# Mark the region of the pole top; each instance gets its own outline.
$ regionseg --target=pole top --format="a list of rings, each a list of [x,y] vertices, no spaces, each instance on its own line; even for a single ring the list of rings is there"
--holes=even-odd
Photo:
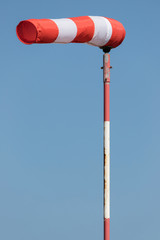
[[[106,46],[104,47],[100,47],[100,49],[102,49],[104,53],[109,53],[111,51],[112,47]]]

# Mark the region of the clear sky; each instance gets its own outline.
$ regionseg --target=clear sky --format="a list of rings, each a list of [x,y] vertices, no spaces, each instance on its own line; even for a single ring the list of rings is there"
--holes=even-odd
[[[111,52],[111,64],[113,68],[111,72],[111,239],[133,240],[138,239],[143,240],[160,239],[159,223],[160,207],[160,160],[160,107],[160,42],[159,19],[160,0],[133,0],[94,1],[88,0],[75,1],[27,0],[6,0],[1,3],[0,25],[1,29],[0,46],[0,190],[0,240],[7,240],[83,240],[103,240],[103,211],[102,207],[103,179],[103,98],[102,63],[102,52],[99,48],[78,44],[59,45],[55,44],[26,46],[17,39],[15,29],[20,20],[32,18],[56,18],[88,15],[103,16],[114,18],[122,22],[127,32],[125,41],[121,46]]]

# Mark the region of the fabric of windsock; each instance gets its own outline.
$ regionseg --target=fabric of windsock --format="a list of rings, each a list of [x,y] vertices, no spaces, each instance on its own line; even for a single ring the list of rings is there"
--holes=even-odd
[[[56,19],[32,19],[21,21],[18,25],[16,29],[17,35],[20,41],[26,44],[39,43],[86,43],[94,46],[103,47],[107,46],[113,48],[114,48],[121,44],[125,37],[125,29],[121,23],[113,19],[104,17],[96,16],[83,16],[79,17],[68,18]]]

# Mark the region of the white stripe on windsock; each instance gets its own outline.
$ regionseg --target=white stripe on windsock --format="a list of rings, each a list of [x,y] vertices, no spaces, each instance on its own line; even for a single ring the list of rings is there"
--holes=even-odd
[[[55,43],[68,43],[73,41],[77,34],[77,27],[75,23],[70,19],[64,18],[60,19],[50,19],[55,22],[58,27],[59,31],[59,33],[57,39],[56,38]]]
[[[92,39],[88,44],[98,46],[103,46],[107,44],[107,43],[110,39],[112,35],[112,28],[111,24],[105,17],[93,16],[89,16],[92,20],[93,21],[95,26],[95,30],[94,35]]]

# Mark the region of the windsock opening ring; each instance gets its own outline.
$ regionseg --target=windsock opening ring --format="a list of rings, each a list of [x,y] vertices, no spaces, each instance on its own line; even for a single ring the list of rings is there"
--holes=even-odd
[[[16,32],[18,37],[20,41],[26,44],[31,44],[36,42],[37,36],[37,30],[35,26],[31,22],[26,20],[27,21],[21,21],[18,25],[16,29]]]
[[[125,37],[125,30],[122,24],[116,20],[110,18],[94,16],[82,16],[84,17],[79,17],[56,19],[31,19],[22,21],[17,25],[16,32],[18,37],[20,41],[26,44],[39,43],[86,43],[90,45],[99,47],[103,49],[104,47],[115,48],[121,44]]]

